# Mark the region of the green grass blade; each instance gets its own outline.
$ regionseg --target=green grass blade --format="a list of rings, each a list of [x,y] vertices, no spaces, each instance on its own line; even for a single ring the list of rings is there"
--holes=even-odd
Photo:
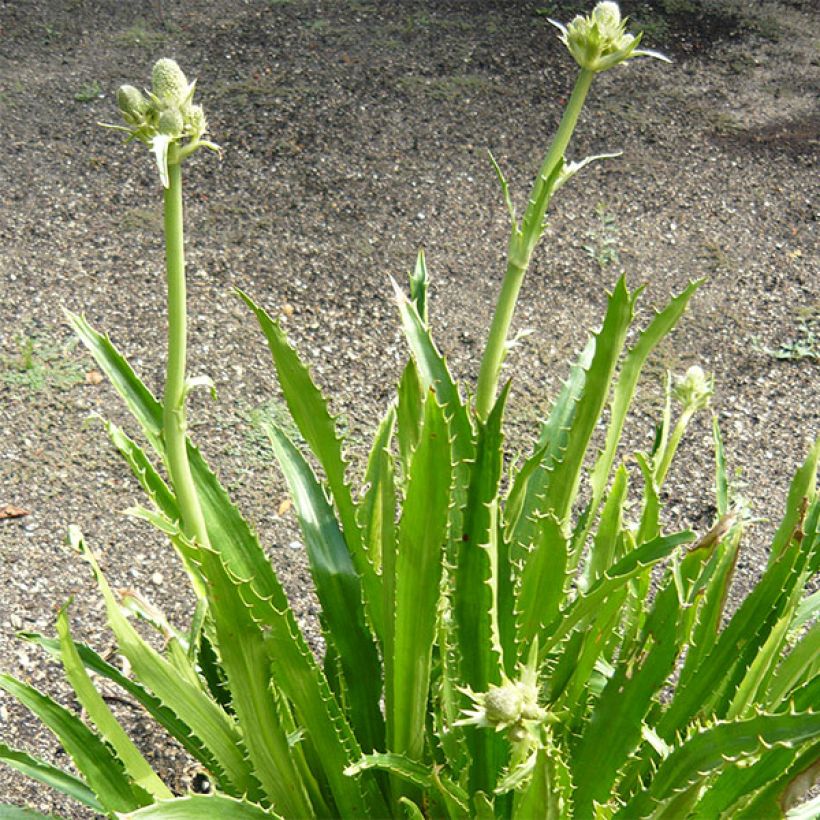
[[[252,792],[257,788],[244,753],[240,735],[232,721],[219,706],[210,699],[200,687],[194,685],[143,640],[123,614],[93,555],[86,547],[81,535],[72,527],[69,534],[72,544],[90,564],[105,601],[109,623],[117,639],[119,651],[128,658],[136,678],[170,709],[200,738],[215,760],[225,781],[223,787],[227,792],[234,788],[239,793]]]
[[[700,781],[713,772],[721,770],[729,758],[736,760],[751,759],[773,746],[795,748],[804,743],[816,740],[820,735],[820,712],[794,714],[760,715],[743,721],[722,722],[694,733],[661,762],[648,787],[635,795],[616,816],[626,818],[647,816],[665,801],[672,799],[676,793]]]
[[[348,686],[352,722],[363,748],[367,751],[384,747],[384,723],[379,706],[381,691],[382,672],[377,648],[366,621],[360,579],[329,502],[309,465],[283,432],[273,425],[265,425],[265,432],[269,435],[275,454],[289,486],[305,541],[317,594],[321,603],[327,636],[336,646]]]
[[[358,522],[357,509],[346,476],[348,466],[342,452],[342,441],[337,432],[336,420],[330,414],[327,401],[314,382],[307,367],[303,363],[278,324],[246,294],[239,290],[238,294],[254,313],[265,336],[276,367],[279,382],[292,417],[302,435],[324,471],[332,498],[338,510],[343,535],[367,594],[367,600],[374,603],[380,601],[378,578],[366,555],[363,534]],[[377,631],[381,632],[382,622],[377,612],[371,612]]]
[[[161,801],[138,811],[122,815],[120,820],[200,820],[204,817],[210,817],[222,820],[282,820],[281,815],[274,813],[244,799],[236,799],[226,796],[216,794],[212,796],[198,795],[191,795],[170,800]]]
[[[106,809],[93,792],[83,780],[23,751],[14,749],[0,742],[0,760],[12,768],[44,785],[54,789],[70,797],[100,813],[105,813]],[[0,804],[0,817],[5,816],[6,806]]]
[[[80,658],[78,650],[71,637],[68,619],[67,607],[62,607],[58,615],[57,630],[61,647],[61,658],[67,677],[73,688],[80,703],[99,731],[102,738],[110,744],[122,763],[127,773],[134,782],[154,799],[166,799],[172,796],[171,792],[159,778],[126,733],[94,686]]]
[[[399,525],[394,579],[385,585],[395,589],[395,599],[387,608],[394,613],[393,655],[385,659],[389,687],[385,694],[391,750],[418,761],[424,756],[425,722],[430,682],[432,650],[435,637],[443,558],[442,552],[446,539],[452,475],[450,443],[446,418],[434,395],[430,393],[425,404],[421,437],[412,459],[406,496]]]
[[[129,811],[150,804],[152,800],[150,795],[131,782],[124,771],[121,763],[107,745],[76,716],[36,689],[0,672],[0,687],[14,697],[40,719],[50,731],[54,733],[91,790],[108,812],[120,812]]]

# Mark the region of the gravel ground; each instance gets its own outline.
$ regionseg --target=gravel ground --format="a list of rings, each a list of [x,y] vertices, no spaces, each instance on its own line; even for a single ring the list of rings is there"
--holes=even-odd
[[[73,596],[72,623],[77,635],[103,649],[112,645],[87,567],[62,545],[68,524],[80,525],[115,586],[136,588],[184,624],[190,604],[181,570],[152,532],[118,513],[139,500],[138,489],[92,418],[99,413],[134,430],[109,386],[98,382],[91,361],[73,346],[61,308],[85,312],[92,324],[106,329],[155,391],[161,387],[164,331],[160,193],[149,155],[96,124],[116,120],[114,93],[120,83],[146,84],[155,58],[172,55],[199,82],[198,91],[225,159],[200,154],[186,166],[192,373],[207,373],[218,385],[217,403],[196,395],[191,406],[193,433],[267,546],[308,632],[315,637],[313,607],[295,520],[281,505],[285,492],[258,427],[261,418],[282,413],[262,337],[230,291],[237,284],[285,319],[288,331],[347,421],[351,454],[358,464],[405,356],[386,276],[403,277],[423,245],[433,279],[431,322],[455,372],[472,382],[504,263],[506,219],[486,150],[494,151],[520,204],[570,91],[575,70],[544,14],[568,21],[582,4],[516,0],[298,0],[124,3],[113,0],[0,1],[0,238],[0,502],[29,512],[0,522],[0,667],[72,703],[54,665],[14,635],[19,628],[52,633],[55,608]],[[508,360],[515,382],[510,417],[512,446],[528,441],[566,372],[566,363],[601,317],[606,290],[624,269],[632,286],[646,282],[643,316],[695,277],[708,277],[681,325],[652,362],[626,434],[631,447],[648,448],[667,367],[679,373],[695,362],[716,375],[715,399],[733,474],[761,522],[751,529],[739,567],[738,596],[759,570],[792,473],[820,428],[820,284],[816,222],[820,72],[816,44],[819,16],[813,1],[660,0],[621,4],[647,32],[645,43],[674,57],[673,65],[636,61],[597,80],[571,147],[572,158],[622,148],[623,157],[587,171],[560,193],[521,299],[516,327],[534,330]],[[706,413],[694,422],[668,486],[667,522],[705,529],[712,519],[710,421]],[[64,764],[56,741],[5,695],[0,695],[0,739]],[[169,783],[184,791],[192,775],[183,756],[126,704],[119,707]],[[0,768],[0,799],[71,817],[88,816],[5,768]]]

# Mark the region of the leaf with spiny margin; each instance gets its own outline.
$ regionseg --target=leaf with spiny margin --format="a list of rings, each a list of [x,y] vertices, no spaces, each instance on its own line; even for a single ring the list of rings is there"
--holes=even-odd
[[[717,513],[720,518],[728,514],[729,502],[729,488],[726,463],[725,452],[717,414],[713,418],[713,438],[715,450],[715,488]]]
[[[790,692],[802,682],[820,674],[820,621],[818,621],[800,638],[792,649],[781,661],[768,684],[766,694],[762,700],[769,709],[776,710],[788,697]]]
[[[498,628],[498,637],[505,671],[511,679],[515,677],[518,657],[516,615],[516,593],[517,567],[512,563],[511,546],[507,540],[502,516],[498,514],[496,522],[497,565],[496,578],[497,595],[496,600]]]
[[[76,694],[79,702],[100,733],[101,738],[108,742],[122,763],[127,774],[137,786],[154,799],[166,799],[172,796],[171,792],[156,774],[119,723],[93,684],[81,661],[78,650],[71,636],[66,605],[60,609],[56,624],[61,650],[61,658],[66,675]]]
[[[691,298],[705,280],[701,279],[689,284],[686,289],[672,299],[661,312],[656,312],[648,327],[641,332],[636,342],[626,354],[613,390],[610,420],[603,449],[597,459],[590,475],[591,500],[589,521],[592,521],[604,496],[626,417],[634,395],[645,362],[657,345],[674,327],[686,309]],[[639,292],[633,293],[633,303],[637,298]]]
[[[806,498],[811,505],[815,497],[818,463],[820,456],[820,436],[817,437],[806,459],[796,473],[791,483],[787,500],[786,511],[772,542],[769,560],[770,565],[786,550],[792,538],[795,528],[800,522],[802,504]]]
[[[636,794],[621,809],[615,817],[628,818],[648,816],[684,789],[703,780],[726,765],[729,760],[735,761],[748,760],[775,746],[793,748],[820,738],[820,712],[769,715],[757,715],[749,719],[718,723],[693,733],[672,751],[659,765],[647,787]]]
[[[412,454],[418,443],[423,411],[423,389],[415,362],[411,357],[406,364],[399,383],[396,409],[397,417],[397,433],[402,471],[402,479],[406,484]]]
[[[107,812],[129,811],[152,803],[152,796],[132,782],[124,770],[121,762],[110,748],[76,716],[30,685],[23,683],[8,675],[0,673],[0,688],[6,691],[32,712],[59,740],[66,753],[70,756],[80,774]]]
[[[288,602],[280,583],[256,536],[233,504],[197,449],[188,441],[188,456],[199,500],[205,517],[210,543],[217,546],[228,566],[237,576],[251,579],[262,599],[270,599],[273,605],[282,610],[288,608]],[[164,460],[165,450],[161,435],[162,425],[162,406],[139,379],[123,356],[119,353],[110,340],[93,329],[83,317],[65,311],[75,332],[91,353],[100,368],[107,376],[141,426],[152,447]]]
[[[451,818],[467,818],[469,814],[469,795],[458,784],[435,769],[401,754],[393,753],[377,753],[363,756],[360,760],[348,767],[346,771],[347,775],[355,775],[368,770],[377,769],[386,771],[426,791],[436,792],[441,796]]]
[[[507,381],[485,423],[479,422],[475,458],[469,466],[470,476],[466,502],[461,519],[462,528],[455,533],[455,567],[453,573],[452,605],[461,682],[476,692],[486,692],[489,685],[500,685],[501,658],[498,640],[496,603],[497,545],[495,541],[498,511],[497,506],[498,489],[502,468],[502,425],[504,409],[511,385]],[[500,739],[496,734],[467,727],[464,732],[474,765],[471,777],[471,790],[492,791],[500,764]]]
[[[255,315],[265,336],[276,367],[279,383],[294,422],[324,471],[332,498],[338,510],[342,533],[365,592],[368,611],[377,634],[381,635],[383,620],[379,606],[381,601],[379,580],[366,554],[363,534],[358,522],[356,505],[346,478],[347,465],[342,450],[342,441],[338,434],[335,420],[330,414],[327,401],[312,379],[309,371],[287,339],[278,322],[273,321],[264,309],[256,305],[248,295],[237,289],[237,293]]]
[[[366,752],[384,746],[384,722],[379,706],[382,688],[382,670],[376,643],[367,623],[363,602],[361,581],[332,508],[312,469],[284,432],[273,424],[264,424],[264,430],[271,440],[276,458],[288,484],[305,541],[317,595],[321,603],[326,636],[333,642],[338,652],[347,685],[351,719],[359,740]]]
[[[0,803],[0,817],[4,820],[31,820],[47,818],[50,820],[64,820],[61,815],[45,815],[33,809],[21,807],[4,803]]]
[[[161,801],[135,812],[120,815],[121,820],[200,820],[204,817],[213,817],[222,820],[278,820],[283,820],[280,815],[245,799],[236,799],[215,793],[214,795],[192,795]]]
[[[505,512],[509,538],[514,550],[519,553],[535,543],[539,530],[538,519],[535,513],[540,505],[550,471],[560,457],[566,446],[579,401],[584,391],[587,373],[595,353],[596,339],[592,336],[577,360],[552,407],[549,416],[543,423],[534,452],[517,473],[512,483]]]
[[[428,291],[429,279],[426,264],[424,250],[420,249],[417,256],[414,271],[409,275],[410,298],[414,304],[418,314],[424,324],[427,325],[429,320],[428,301]]]
[[[624,465],[620,465],[616,471],[609,494],[602,510],[598,529],[586,560],[582,576],[582,588],[586,589],[610,567],[618,554],[617,545],[622,536],[623,520],[623,511],[628,489],[628,474]]]
[[[90,564],[105,601],[109,624],[117,639],[119,651],[128,659],[137,679],[184,722],[210,751],[224,777],[219,786],[231,793],[258,793],[258,788],[245,758],[240,734],[232,720],[203,691],[185,678],[167,661],[143,640],[123,614],[116,599],[90,550],[86,546],[78,530],[73,527],[69,529],[69,542]]]
[[[531,777],[525,786],[515,794],[513,816],[519,818],[539,818],[543,820],[562,820],[566,818],[576,816],[572,798],[572,785],[570,772],[561,753],[551,742],[545,747],[539,748],[536,753],[536,758]]]
[[[21,750],[14,749],[0,742],[0,760],[12,768],[44,785],[52,788],[76,800],[101,814],[105,813],[106,809],[89,787],[83,780]],[[8,812],[9,807],[4,804],[0,804],[0,817],[15,817]]]
[[[803,748],[794,758],[788,766],[784,766],[778,771],[772,771],[771,776],[762,789],[758,792],[738,810],[732,813],[732,817],[741,820],[755,820],[762,817],[782,817],[785,810],[788,820],[817,820],[818,797],[801,806],[797,805],[804,797],[809,790],[816,786],[820,776],[820,743],[815,742]],[[770,756],[775,750],[766,753]]]
[[[253,622],[265,628],[267,660],[260,660],[273,677],[275,685],[293,706],[313,746],[338,806],[347,815],[361,817],[369,816],[359,785],[342,774],[344,767],[361,754],[361,750],[334,697],[314,657],[307,646],[290,610],[280,611],[270,606],[270,602],[260,599],[252,581],[240,579],[231,574],[221,555],[212,549],[199,549],[198,561],[207,566],[213,597],[234,599],[237,595],[253,616]],[[181,542],[180,549],[190,549],[178,527],[167,521],[165,527],[175,527],[174,537]],[[384,805],[377,800],[374,814],[378,815]]]
[[[395,408],[391,407],[381,422],[377,431],[369,454],[365,478],[367,489],[358,509],[360,523],[369,560],[377,572],[381,573],[383,556],[394,550],[395,532],[396,500],[393,461],[390,450],[395,424]],[[389,628],[387,620],[382,626],[385,631]],[[382,589],[382,598],[386,597]]]
[[[802,588],[803,570],[811,555],[803,549],[801,539],[792,538],[789,544],[781,550],[778,559],[770,563],[755,588],[744,600],[716,641],[712,649],[706,653],[685,684],[679,684],[672,701],[658,724],[658,734],[668,742],[697,714],[714,711],[719,717],[723,716],[748,669],[760,651],[788,605],[796,586]],[[789,505],[799,505],[805,515],[803,500],[790,493]],[[800,519],[789,509],[785,516],[798,526]]]
[[[572,753],[572,768],[575,787],[575,805],[580,817],[592,814],[594,802],[605,803],[609,798],[618,772],[640,743],[643,721],[656,695],[672,673],[682,648],[677,639],[679,621],[685,616],[686,596],[681,600],[677,583],[670,572],[656,595],[639,640],[627,655],[619,657],[615,668],[585,725]],[[711,553],[713,544],[688,550],[677,571],[681,585],[688,586],[696,579],[700,569]]]
[[[453,454],[458,463],[472,459],[474,453],[473,432],[467,409],[462,400],[457,387],[450,374],[444,359],[435,347],[429,331],[419,314],[414,303],[407,298],[395,281],[391,279],[405,335],[416,364],[423,388],[434,388],[439,403],[444,408],[450,428],[450,434],[453,440]]]
[[[640,293],[640,289],[630,295],[623,276],[617,282],[609,299],[606,315],[601,329],[595,336],[595,352],[586,375],[584,390],[575,411],[566,445],[554,469],[550,472],[544,500],[540,508],[542,512],[552,512],[560,522],[567,519],[575,499],[580,482],[582,468],[592,434],[607,400],[616,366],[625,342],[627,330],[632,320],[635,302]]]
[[[524,556],[516,602],[517,626],[517,642],[520,658],[525,657],[529,647],[542,630],[556,618],[564,598],[567,575],[568,548],[566,536],[559,522],[550,514],[541,519],[536,543]]]
[[[527,261],[542,235],[545,227],[544,217],[552,194],[560,178],[565,163],[563,157],[558,157],[553,166],[537,176],[521,225],[520,231],[515,230],[511,238],[511,256],[513,242],[521,246]]]
[[[679,546],[693,540],[693,535],[689,530],[659,537],[631,551],[614,565],[584,594],[577,596],[542,632],[539,657],[542,661],[551,649],[589,616],[595,613],[600,606],[612,595],[618,593],[629,580],[646,571],[647,568],[670,555]]]
[[[170,709],[139,683],[128,678],[115,667],[108,663],[89,647],[83,644],[75,644],[82,662],[87,669],[112,681],[120,687],[139,704],[173,737],[178,741],[192,757],[200,762],[204,768],[221,776],[221,771],[216,761],[199,738],[195,737],[188,726]],[[35,632],[20,632],[20,637],[44,649],[58,659],[60,655],[60,645],[58,640],[45,637]]]
[[[394,626],[392,654],[385,657],[386,703],[389,748],[414,760],[421,760],[424,753],[426,712],[428,704],[433,646],[436,634],[436,624],[448,520],[452,477],[451,452],[447,421],[434,393],[430,391],[426,400],[420,440],[412,458],[405,499],[399,524],[393,579],[384,585],[395,590],[394,600],[386,605],[387,611],[392,613]]]
[[[696,617],[688,641],[689,645],[684,663],[678,681],[678,688],[688,685],[691,678],[706,656],[713,648],[718,636],[729,591],[737,561],[742,531],[741,527],[737,527],[717,546],[717,550],[713,558],[714,566],[707,568],[709,575],[702,590],[699,595],[700,601],[695,603],[697,610]]]

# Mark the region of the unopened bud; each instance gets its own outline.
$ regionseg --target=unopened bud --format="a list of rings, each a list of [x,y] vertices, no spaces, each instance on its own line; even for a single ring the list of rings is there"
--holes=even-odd
[[[178,109],[168,109],[161,112],[158,122],[158,131],[162,134],[173,137],[179,136],[182,132],[184,127],[183,117]]]
[[[118,107],[126,120],[132,123],[142,118],[148,107],[148,102],[143,95],[136,87],[129,85],[123,85],[118,88],[116,98]]]
[[[687,370],[685,376],[677,378],[674,390],[674,395],[685,408],[696,411],[706,407],[714,391],[713,379],[707,376],[700,366],[694,365]]]
[[[162,58],[155,63],[152,72],[152,89],[154,94],[159,100],[168,105],[178,107],[185,101],[189,88],[187,79],[177,63],[173,60],[168,58]]]

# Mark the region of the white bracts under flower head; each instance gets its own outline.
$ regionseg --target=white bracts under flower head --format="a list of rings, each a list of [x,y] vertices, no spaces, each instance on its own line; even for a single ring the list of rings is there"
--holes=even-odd
[[[669,62],[668,58],[658,52],[638,49],[642,34],[633,35],[626,32],[626,18],[622,18],[617,2],[599,2],[588,16],[578,15],[566,26],[554,20],[549,21],[561,31],[561,40],[582,68],[598,73],[637,56],[649,56]]]
[[[674,394],[678,401],[687,409],[693,412],[706,407],[714,391],[713,377],[707,375],[700,366],[694,365],[689,368],[683,377],[677,377],[674,389]]]
[[[155,157],[163,186],[168,187],[168,165],[170,161],[178,162],[202,146],[218,152],[219,147],[203,138],[207,130],[207,123],[202,106],[192,104],[196,81],[189,83],[177,62],[168,58],[162,58],[154,64],[152,72],[152,90],[147,92],[147,97],[133,85],[122,85],[117,92],[117,103],[126,126],[106,126],[129,133],[129,139],[136,139],[148,145]],[[170,150],[175,144],[179,150]]]

